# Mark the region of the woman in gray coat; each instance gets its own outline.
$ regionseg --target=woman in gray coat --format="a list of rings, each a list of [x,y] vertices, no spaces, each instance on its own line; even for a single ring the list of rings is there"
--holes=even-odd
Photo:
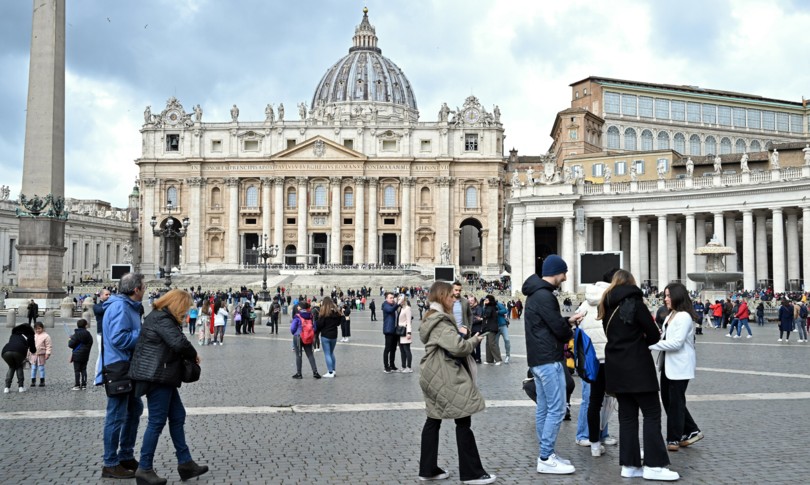
[[[454,419],[456,424],[456,438],[458,450],[460,479],[466,484],[486,484],[494,482],[497,477],[486,473],[482,465],[471,427],[471,415],[484,409],[485,403],[475,384],[471,371],[476,367],[469,357],[475,347],[482,339],[478,333],[465,341],[458,333],[452,313],[454,299],[451,284],[436,281],[431,287],[428,295],[429,310],[419,328],[420,338],[424,345],[425,353],[420,366],[420,384],[426,404],[427,418],[421,434],[420,481],[448,479],[449,473],[438,467],[437,460],[441,419]]]

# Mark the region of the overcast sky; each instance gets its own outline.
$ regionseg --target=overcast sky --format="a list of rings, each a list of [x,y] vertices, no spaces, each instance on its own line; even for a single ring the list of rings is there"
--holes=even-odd
[[[67,3],[66,155],[66,197],[108,200],[115,206],[125,206],[138,170],[132,161],[140,156],[140,129],[146,104],[159,113],[170,96],[176,96],[188,111],[199,102],[205,111],[204,121],[226,121],[231,104],[239,105],[241,120],[263,120],[265,104],[309,102],[323,73],[347,52],[366,4],[383,53],[405,72],[415,93],[422,121],[435,121],[441,102],[460,106],[469,94],[475,94],[486,108],[499,104],[506,132],[505,149],[516,147],[522,155],[535,155],[547,152],[555,113],[570,106],[570,84],[591,75],[728,90],[796,101],[809,96],[810,2],[803,0],[552,1],[518,0],[277,0],[72,0]],[[31,0],[1,0],[0,13],[0,184],[9,185],[15,198],[21,183],[32,10]]]

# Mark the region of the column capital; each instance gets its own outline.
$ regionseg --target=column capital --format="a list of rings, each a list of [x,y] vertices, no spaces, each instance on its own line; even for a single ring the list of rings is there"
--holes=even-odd
[[[206,179],[202,177],[188,177],[190,178],[186,178],[186,183],[191,187],[200,187],[205,185],[206,181]]]
[[[298,186],[303,186],[307,185],[309,178],[305,176],[297,176],[299,177],[295,177],[296,182]]]
[[[492,177],[487,179],[487,182],[489,187],[494,189],[499,187],[501,183],[501,179],[496,177]]]
[[[603,221],[604,220],[607,220],[612,221],[613,217],[614,216],[602,216]]]
[[[749,208],[745,208],[741,209],[741,211],[744,216],[747,215],[753,215],[753,209]]]
[[[640,219],[640,215],[636,214],[631,214],[629,217],[632,222],[634,220],[637,221]]]
[[[331,185],[335,186],[335,185],[339,187],[342,181],[342,177],[338,177],[337,176],[333,177],[330,177],[329,180]]]
[[[771,209],[774,214],[778,213],[781,214],[783,213],[783,208],[779,207]]]
[[[353,176],[353,181],[356,186],[360,186],[360,187],[364,186],[366,181],[366,177],[362,176],[355,176],[354,178]]]
[[[273,178],[269,177],[262,177],[261,176],[260,181],[263,187],[269,187],[273,182]]]
[[[230,187],[238,187],[239,185],[239,178],[235,177],[228,177],[224,179],[226,185]]]
[[[285,177],[281,176],[276,176],[278,177],[273,177],[273,182],[276,187],[280,187],[284,185],[285,179]]]
[[[696,217],[695,213],[693,212],[685,212],[684,215],[687,219],[692,219],[693,221]]]
[[[416,179],[417,178],[408,176],[409,177],[401,177],[401,183],[406,187],[413,187],[415,184]]]
[[[156,178],[144,178],[142,179],[141,179],[145,187],[154,187],[157,183],[158,179]]]
[[[370,188],[375,188],[378,186],[379,182],[379,178],[377,177],[367,177],[368,184]]]
[[[449,177],[440,176],[435,178],[436,184],[440,187],[449,187],[451,183],[451,178]]]

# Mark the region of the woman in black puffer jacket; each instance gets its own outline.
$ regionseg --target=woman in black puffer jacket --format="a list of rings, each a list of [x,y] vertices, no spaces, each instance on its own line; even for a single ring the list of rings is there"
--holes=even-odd
[[[9,393],[12,381],[15,373],[18,381],[19,392],[25,392],[24,381],[24,373],[23,368],[27,352],[36,353],[35,340],[35,336],[33,328],[27,324],[20,324],[13,328],[8,343],[2,348],[2,358],[7,363],[9,368],[6,376],[5,383],[4,393]]]
[[[135,477],[138,484],[165,484],[167,480],[158,476],[152,468],[153,458],[159,437],[168,419],[172,439],[178,459],[178,471],[183,481],[206,473],[209,467],[197,465],[193,460],[185,441],[184,426],[186,413],[178,391],[182,381],[183,361],[187,360],[199,363],[200,359],[192,344],[186,338],[181,327],[193,300],[190,294],[175,288],[153,303],[153,311],[145,318],[130,366],[130,376],[134,382],[136,396],[146,395],[149,415],[147,428],[144,434],[139,464]]]

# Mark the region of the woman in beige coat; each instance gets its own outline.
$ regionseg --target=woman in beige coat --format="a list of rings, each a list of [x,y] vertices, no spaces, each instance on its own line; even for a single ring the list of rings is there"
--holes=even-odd
[[[421,434],[420,480],[440,480],[448,478],[449,474],[437,465],[439,434],[442,419],[454,419],[456,424],[456,438],[458,450],[460,479],[464,484],[487,484],[495,481],[496,476],[487,474],[482,465],[471,427],[471,415],[484,409],[485,404],[472,376],[469,356],[482,339],[477,333],[465,341],[458,333],[452,313],[454,299],[451,285],[444,282],[436,282],[431,286],[428,297],[429,309],[419,329],[420,338],[424,345],[425,353],[420,365],[420,384],[426,404],[427,418]]]
[[[402,366],[401,373],[413,373],[412,366],[412,354],[411,350],[412,336],[412,312],[409,300],[403,295],[401,295],[398,302],[400,309],[398,317],[397,325],[406,328],[406,334],[399,339],[399,346]]]

